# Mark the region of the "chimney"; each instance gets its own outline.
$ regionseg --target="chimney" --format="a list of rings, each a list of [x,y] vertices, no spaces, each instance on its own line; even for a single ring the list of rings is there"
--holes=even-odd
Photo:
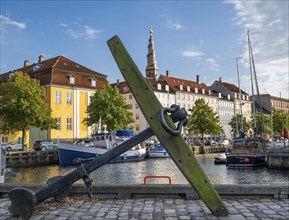
[[[199,85],[200,83],[200,76],[198,75],[196,75],[196,80]]]
[[[222,83],[222,79],[223,78],[219,77],[219,82]]]
[[[38,61],[38,63],[40,63],[44,61],[45,59],[43,55],[40,55]]]
[[[22,67],[26,67],[30,65],[30,62],[27,60],[24,61],[24,66]]]
[[[166,71],[166,75],[168,78],[169,74],[169,71],[167,69]]]
[[[119,84],[119,79],[117,79],[117,84]]]

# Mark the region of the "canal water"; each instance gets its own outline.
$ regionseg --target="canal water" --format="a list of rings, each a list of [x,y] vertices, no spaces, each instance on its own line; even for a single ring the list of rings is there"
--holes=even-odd
[[[189,184],[174,163],[171,158],[152,158],[137,162],[115,163],[106,164],[95,171],[91,174],[95,184],[125,185],[132,184],[143,184],[145,176],[168,176],[172,179],[172,184]],[[198,154],[200,155],[195,155],[201,166],[213,184],[249,184],[284,185],[288,186],[289,182],[289,170],[280,170],[268,169],[267,167],[253,168],[244,168],[234,169],[228,168],[224,165],[214,165],[214,156],[220,156],[220,154]],[[13,168],[13,172],[20,178],[12,177],[6,173],[5,180],[6,183],[13,182],[19,182],[19,178],[26,183],[43,183],[53,176],[64,175],[74,170],[76,167],[63,167],[56,165],[51,166],[42,166],[23,168]],[[168,179],[148,179],[146,183],[160,183],[164,184],[168,183]],[[82,180],[77,181],[82,183]]]

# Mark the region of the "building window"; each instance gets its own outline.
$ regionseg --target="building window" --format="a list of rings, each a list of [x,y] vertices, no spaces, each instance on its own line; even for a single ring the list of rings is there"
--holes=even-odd
[[[132,95],[129,95],[129,99],[132,99]]]
[[[139,109],[139,107],[137,103],[135,105],[135,109]]]
[[[161,90],[161,84],[157,84],[157,89],[160,90]]]
[[[136,131],[140,131],[140,129],[139,125],[136,125]]]
[[[67,92],[66,97],[66,103],[68,104],[72,104],[72,92]]]
[[[56,130],[61,130],[61,118],[56,118],[56,124],[57,126]]]
[[[129,90],[127,86],[124,86],[123,88],[123,92],[128,92]]]
[[[91,85],[92,87],[96,87],[96,80],[97,79],[93,78],[91,80]]]
[[[140,119],[139,118],[139,115],[137,113],[136,115],[136,120]]]
[[[67,118],[66,123],[67,130],[72,130],[72,118]]]
[[[75,76],[73,75],[69,75],[69,83],[71,84],[75,84]]]
[[[55,98],[55,103],[60,104],[61,104],[61,91],[56,91],[55,95],[56,99]]]
[[[2,144],[7,143],[8,143],[8,136],[2,136],[1,141]]]
[[[165,91],[169,91],[169,86],[167,85],[165,85]]]
[[[12,78],[15,74],[15,73],[10,71],[9,74],[9,76],[7,77]]]

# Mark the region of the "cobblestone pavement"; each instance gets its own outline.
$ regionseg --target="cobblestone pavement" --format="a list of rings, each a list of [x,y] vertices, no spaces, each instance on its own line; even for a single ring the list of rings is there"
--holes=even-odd
[[[222,199],[229,210],[230,216],[220,218],[213,216],[203,202],[200,200],[166,199],[154,199],[148,198],[115,200],[113,199],[102,199],[91,198],[93,199],[69,197],[61,202],[56,202],[50,199],[37,206],[31,218],[33,220],[43,219],[52,220],[106,219],[116,219],[120,220],[133,219],[163,219],[167,220],[184,219],[209,220],[213,219],[228,220],[237,220],[274,219],[278,220],[285,219],[289,219],[289,199],[283,199],[279,200],[275,199]],[[7,197],[0,199],[0,220],[13,219],[19,219],[21,218],[11,217],[8,208],[11,202]]]

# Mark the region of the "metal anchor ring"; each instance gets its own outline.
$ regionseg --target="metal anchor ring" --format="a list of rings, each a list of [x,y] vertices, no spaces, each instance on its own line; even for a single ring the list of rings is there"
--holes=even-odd
[[[188,122],[187,116],[189,116],[184,108],[180,108],[180,106],[173,104],[170,108],[164,107],[161,108],[158,115],[159,115],[159,119],[162,126],[169,134],[176,136],[180,134],[181,132],[182,126],[186,126]],[[165,122],[164,114],[168,112],[172,114],[170,116],[174,123],[178,122],[177,128],[178,129],[174,130],[169,126],[168,125],[166,121]]]

